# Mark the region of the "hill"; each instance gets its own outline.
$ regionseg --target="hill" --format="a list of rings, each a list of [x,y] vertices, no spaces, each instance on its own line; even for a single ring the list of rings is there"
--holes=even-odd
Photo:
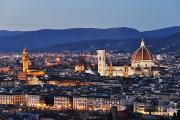
[[[102,41],[106,42],[107,41],[113,41],[111,42],[118,41],[118,45],[122,45],[123,41],[125,40],[129,41],[128,45],[133,44],[135,44],[140,39],[143,37],[149,39],[154,39],[159,40],[159,39],[167,37],[180,32],[180,27],[173,27],[162,29],[150,31],[141,32],[135,29],[131,28],[122,27],[120,28],[111,28],[107,29],[91,28],[76,28],[60,30],[56,30],[46,29],[35,31],[4,31],[0,30],[0,40],[1,42],[0,47],[0,51],[3,52],[9,52],[20,51],[24,48],[25,44],[27,45],[28,49],[33,50],[40,48],[44,48],[49,46],[53,46],[58,44],[71,45],[73,42],[73,45],[78,44],[82,42],[87,43],[90,41],[96,42],[97,44],[101,44]],[[120,49],[123,46],[119,46]]]
[[[98,49],[102,49],[111,50],[117,52],[128,52],[132,53],[135,50],[140,46],[141,39],[135,38],[137,39],[120,39],[122,40],[106,39],[92,40],[77,42],[63,44],[59,44],[51,46],[46,47],[44,48],[38,49],[35,51],[47,52],[51,52],[68,51],[95,51]],[[180,33],[177,33],[170,36],[162,38],[155,38],[157,39],[147,38],[145,40],[146,46],[154,53],[173,52],[180,53],[180,47],[179,49],[180,43]]]

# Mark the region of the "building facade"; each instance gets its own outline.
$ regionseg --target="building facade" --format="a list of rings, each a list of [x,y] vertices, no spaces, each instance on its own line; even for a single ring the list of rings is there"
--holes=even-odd
[[[133,76],[159,76],[159,72],[155,69],[154,59],[152,53],[146,48],[143,38],[140,47],[134,52],[132,56],[131,65],[129,66],[125,65],[123,66],[114,66],[111,64],[108,66],[106,63],[106,54],[105,50],[99,50],[97,51],[98,65],[98,72],[100,75],[101,76],[120,76],[124,77]]]
[[[113,99],[105,97],[97,97],[81,96],[57,96],[55,97],[54,98],[54,108],[59,109],[66,109],[83,110],[90,110],[94,111],[99,110],[109,111],[114,106],[116,106],[118,111],[126,110],[124,109],[126,108],[122,100],[120,99]]]
[[[28,51],[25,47],[22,54],[22,73],[21,71],[18,75],[18,78],[21,80],[27,80],[27,77],[28,75],[33,76],[41,76],[45,75],[45,72],[42,70],[33,70],[29,69],[29,66],[31,62],[30,63],[29,53],[28,55]]]
[[[69,96],[55,96],[54,99],[54,108],[59,109],[65,110],[66,109],[71,109],[72,107],[72,98]]]
[[[173,116],[174,113],[177,113],[177,109],[176,107],[177,103],[164,101],[165,102],[159,101],[158,100],[155,104],[155,102],[151,100],[145,100],[141,101],[135,101],[134,104],[134,109],[133,111],[138,113],[150,115],[154,115],[169,116]]]
[[[11,93],[13,94],[9,93],[5,94],[4,92],[4,94],[0,94],[0,104],[7,104],[22,105],[26,105],[27,101],[27,95],[23,94],[15,94]]]
[[[98,50],[97,53],[98,53],[97,58],[98,56],[98,72],[100,75],[101,76],[106,76],[106,54],[105,50]]]
[[[35,95],[31,94],[33,95],[27,95],[27,106],[30,107],[39,107],[40,105],[41,95]]]

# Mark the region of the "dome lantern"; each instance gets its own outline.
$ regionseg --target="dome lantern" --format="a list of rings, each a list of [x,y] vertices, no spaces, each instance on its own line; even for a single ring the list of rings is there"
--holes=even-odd
[[[143,39],[142,37],[141,46],[141,47],[145,47],[145,44]]]

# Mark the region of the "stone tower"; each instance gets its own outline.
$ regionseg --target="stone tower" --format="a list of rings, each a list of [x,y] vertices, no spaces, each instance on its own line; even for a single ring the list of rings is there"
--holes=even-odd
[[[28,51],[26,48],[26,46],[23,51],[22,58],[22,62],[23,66],[22,71],[24,72],[28,72],[29,68],[29,64],[30,62],[29,58]]]
[[[106,58],[105,60],[106,54],[105,50],[97,50],[98,56],[97,54],[98,60],[98,72],[100,75],[101,76],[105,76],[106,62]]]

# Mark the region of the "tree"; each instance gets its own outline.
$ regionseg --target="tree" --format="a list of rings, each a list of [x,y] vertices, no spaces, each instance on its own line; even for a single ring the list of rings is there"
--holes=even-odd
[[[170,120],[176,120],[176,116],[177,118],[176,113],[174,113],[172,119]]]
[[[180,120],[180,111],[178,109],[177,114],[176,116],[176,113],[174,113],[172,119],[170,120]]]
[[[180,120],[180,110],[178,110],[177,113],[176,119],[174,120]]]

